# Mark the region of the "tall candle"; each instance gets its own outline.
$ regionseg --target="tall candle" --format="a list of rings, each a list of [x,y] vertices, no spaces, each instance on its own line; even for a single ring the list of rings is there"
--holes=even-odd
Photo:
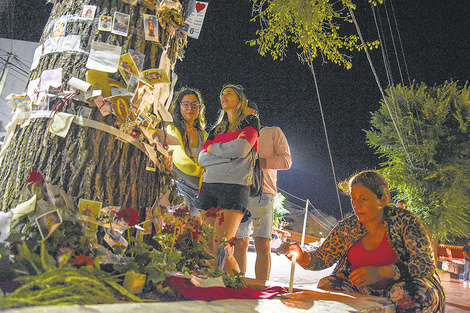
[[[293,292],[293,288],[294,276],[296,260],[296,255],[294,255],[291,260],[292,260],[291,268],[290,279],[288,292],[291,293]]]

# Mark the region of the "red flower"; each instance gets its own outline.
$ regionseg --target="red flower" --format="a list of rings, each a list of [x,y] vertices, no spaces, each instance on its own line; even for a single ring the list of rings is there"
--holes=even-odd
[[[77,267],[94,265],[94,260],[90,257],[82,255],[79,255],[74,259],[70,261],[70,264]]]
[[[42,174],[38,171],[31,171],[28,178],[25,183],[28,185],[32,185],[37,183],[41,185],[43,185],[45,182]]]
[[[202,233],[198,230],[200,229],[195,229],[192,231],[192,235],[193,239],[198,239],[201,234]]]
[[[223,225],[222,224],[224,221],[224,213],[220,213],[219,224],[219,225]]]
[[[174,230],[174,225],[170,224],[166,224],[163,226],[162,233],[165,234],[173,234]]]
[[[212,218],[210,217],[216,218],[218,217],[218,213],[221,209],[221,207],[215,208],[214,207],[210,209],[206,212],[206,218]]]
[[[116,213],[116,220],[123,220],[130,226],[134,226],[138,224],[140,217],[136,210],[133,208],[126,209],[122,208],[117,212]]]
[[[185,215],[189,215],[189,211],[190,212],[188,207],[186,206],[182,206],[176,210],[175,211],[173,214],[175,217],[184,217]]]

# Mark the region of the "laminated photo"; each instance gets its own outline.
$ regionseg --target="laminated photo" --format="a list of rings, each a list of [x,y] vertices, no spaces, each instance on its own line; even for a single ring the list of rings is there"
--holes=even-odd
[[[17,108],[23,112],[28,112],[32,110],[31,102],[28,96],[26,95],[20,95],[18,96],[17,96],[12,99],[16,108]]]
[[[140,75],[139,71],[136,66],[134,61],[130,53],[126,53],[126,54],[121,55],[119,63],[119,70],[126,83],[128,83],[132,76],[134,76],[139,77]]]
[[[89,200],[85,199],[80,199],[79,204],[79,210],[80,216],[83,221],[90,222],[95,222],[99,216],[102,205],[102,202]]]
[[[100,16],[98,28],[99,31],[103,31],[110,32],[112,29],[112,16],[102,15],[104,16]]]
[[[119,12],[115,12],[114,17],[112,29],[111,33],[123,36],[127,36],[129,27],[130,15],[128,14],[123,13]]]
[[[54,25],[52,33],[52,38],[58,37],[60,36],[64,36],[68,19],[68,16],[60,16],[62,17],[58,18]]]
[[[142,71],[142,75],[145,79],[147,83],[151,85],[159,83],[170,83],[168,76],[165,70],[163,69],[150,69],[143,72]]]
[[[93,5],[85,5],[82,11],[81,18],[84,19],[89,20],[93,20],[95,15],[96,9],[97,7]]]
[[[144,26],[145,40],[159,42],[158,37],[158,26],[157,17],[153,15],[143,14],[143,22]]]
[[[41,236],[43,239],[47,239],[60,225],[62,223],[62,219],[59,211],[58,210],[54,210],[46,213],[36,218],[36,222],[38,226]]]
[[[131,49],[128,49],[128,53],[130,53],[133,59],[135,64],[139,71],[142,71],[145,59],[145,54],[141,53]]]
[[[113,228],[114,229],[106,229],[106,233],[103,239],[112,249],[115,246],[121,246],[125,247],[129,246],[127,241],[123,236],[122,232],[118,230]]]

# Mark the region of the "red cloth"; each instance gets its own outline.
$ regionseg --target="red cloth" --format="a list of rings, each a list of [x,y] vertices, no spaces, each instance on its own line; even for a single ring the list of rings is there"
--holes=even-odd
[[[166,280],[166,285],[176,294],[180,294],[188,299],[197,300],[209,301],[227,299],[269,299],[281,293],[288,293],[285,288],[276,286],[270,287],[263,290],[256,290],[249,288],[234,289],[225,287],[197,287],[191,284],[189,280],[177,277],[173,277]]]

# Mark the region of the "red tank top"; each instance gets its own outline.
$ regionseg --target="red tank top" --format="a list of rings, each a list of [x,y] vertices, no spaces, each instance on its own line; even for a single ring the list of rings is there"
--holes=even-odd
[[[371,251],[366,250],[363,246],[361,241],[359,241],[349,249],[348,254],[348,259],[351,264],[352,271],[356,269],[363,266],[385,266],[394,264],[398,260],[398,256],[392,248],[385,233],[383,237],[381,242],[378,247]]]

